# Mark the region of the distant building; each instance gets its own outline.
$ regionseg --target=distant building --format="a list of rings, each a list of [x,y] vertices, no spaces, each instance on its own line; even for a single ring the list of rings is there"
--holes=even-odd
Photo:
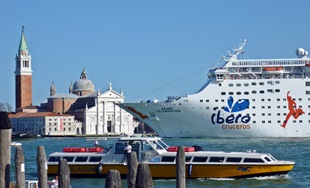
[[[15,72],[16,78],[16,112],[9,115],[11,120],[13,129],[18,133],[26,133],[28,132],[45,135],[72,135],[76,134],[91,135],[116,134],[124,133],[129,134],[133,134],[136,125],[133,121],[133,116],[120,108],[115,104],[124,102],[123,90],[119,93],[112,89],[112,84],[110,83],[107,91],[103,93],[96,92],[94,84],[87,77],[86,71],[83,70],[79,79],[74,84],[70,83],[69,93],[59,95],[56,91],[56,87],[53,81],[50,87],[50,95],[47,99],[47,102],[37,106],[32,106],[32,80],[31,57],[28,51],[23,27],[18,53],[16,56],[16,68]]]
[[[58,114],[50,112],[40,112],[34,113],[21,112],[9,115],[12,127],[12,130],[14,134],[27,133],[45,135],[57,135],[61,136],[70,135],[80,135],[82,128],[82,124],[75,120],[73,115],[67,114]]]

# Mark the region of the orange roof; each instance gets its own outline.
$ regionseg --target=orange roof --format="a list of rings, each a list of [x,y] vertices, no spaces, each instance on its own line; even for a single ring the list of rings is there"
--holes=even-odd
[[[22,118],[20,117],[27,118],[39,117],[52,116],[64,116],[69,117],[67,116],[72,116],[74,115],[66,114],[59,114],[51,112],[41,112],[31,113],[23,112],[19,112],[17,113],[11,113],[8,115],[10,119],[11,118]]]

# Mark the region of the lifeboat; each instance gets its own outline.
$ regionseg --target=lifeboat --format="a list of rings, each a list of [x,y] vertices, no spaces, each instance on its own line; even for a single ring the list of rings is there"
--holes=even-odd
[[[263,68],[262,72],[265,74],[283,74],[283,67],[267,67]]]
[[[310,63],[308,61],[305,65],[304,69],[306,72],[310,72]]]
[[[169,147],[168,147],[167,151],[170,152],[177,152],[178,150],[178,146],[171,146]],[[195,148],[193,147],[184,147],[184,152],[194,152],[195,150]]]
[[[104,150],[104,148],[95,147],[93,148],[81,148],[67,147],[68,148],[63,148],[63,152],[103,152]]]

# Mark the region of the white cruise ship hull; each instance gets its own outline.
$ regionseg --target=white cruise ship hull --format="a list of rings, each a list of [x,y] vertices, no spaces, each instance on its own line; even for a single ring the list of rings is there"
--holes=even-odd
[[[306,92],[310,90],[310,86],[307,88],[305,83],[310,81],[309,77],[304,79],[258,80],[231,80],[222,82],[220,87],[217,83],[210,83],[203,90],[196,94],[189,95],[173,102],[157,103],[128,103],[120,104],[121,107],[152,128],[162,137],[310,137],[310,116],[308,115],[310,107],[310,94],[306,96]],[[249,108],[237,113],[229,113],[224,111],[222,107],[227,107],[227,101],[230,95],[227,95],[230,91],[234,93],[233,97],[235,101],[243,99],[249,99]],[[301,115],[295,120],[293,116],[289,119],[285,127],[282,126],[289,112],[288,108],[287,93],[288,91],[299,107],[306,113]],[[235,84],[248,84],[248,87],[244,87],[236,88]],[[250,118],[249,122],[244,118],[247,114]],[[258,83],[253,87],[252,82]],[[221,92],[226,92],[226,95],[222,95]],[[268,89],[274,90],[268,93]],[[281,91],[275,92],[276,88]],[[237,91],[242,94],[236,95]],[[279,80],[279,84],[274,83]],[[233,87],[228,86],[233,83]],[[251,93],[256,90],[256,94]],[[264,90],[264,94],[259,93]],[[250,93],[245,96],[245,92]],[[263,81],[264,85],[260,85]],[[266,82],[273,82],[269,84]],[[244,119],[242,123],[242,116]]]
[[[291,59],[269,59],[247,60],[237,60],[237,56],[243,49],[244,44],[239,49],[234,50],[235,54],[229,56],[225,65],[220,68],[209,71],[209,81],[195,94],[190,95],[163,102],[125,103],[118,105],[155,130],[159,136],[164,137],[310,137],[310,68],[310,59],[305,56],[309,53],[300,48],[296,51],[299,58]]]

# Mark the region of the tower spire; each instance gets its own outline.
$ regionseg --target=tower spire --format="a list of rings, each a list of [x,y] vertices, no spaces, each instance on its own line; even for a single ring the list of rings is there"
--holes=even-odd
[[[24,26],[22,26],[22,31],[20,43],[19,48],[19,52],[26,51],[28,52],[28,49],[25,36],[24,33]]]

